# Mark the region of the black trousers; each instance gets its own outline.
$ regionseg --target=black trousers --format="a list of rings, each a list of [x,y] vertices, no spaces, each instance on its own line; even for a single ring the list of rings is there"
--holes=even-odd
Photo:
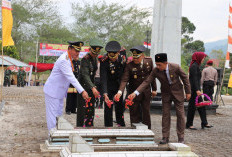
[[[104,102],[103,97],[103,96],[101,88],[100,78],[98,77],[96,77],[95,80],[95,84],[97,88],[97,89],[100,93],[101,97],[97,99],[96,100],[96,107],[99,107],[97,106],[102,107],[103,105],[103,100]]]
[[[78,93],[68,93],[67,96],[66,102],[66,106],[65,111],[67,112],[76,113],[77,104],[78,100],[77,97],[78,99]]]
[[[121,126],[125,126],[124,115],[124,110],[123,97],[122,95],[119,101],[120,102],[115,102],[114,100],[114,104],[112,104],[111,108],[108,107],[106,103],[105,102],[104,111],[104,123],[106,127],[112,127],[113,125],[113,107],[115,107],[115,112],[116,120],[117,124]],[[108,96],[110,100],[113,100],[115,93],[116,95],[118,91],[117,90],[115,91],[110,91],[108,92]]]
[[[92,91],[87,91],[87,92],[91,98],[90,102],[87,105],[86,103],[82,96],[79,94],[78,100],[77,111],[77,124],[76,122],[77,127],[89,127],[94,126],[94,120],[95,108],[94,106],[95,102],[95,98],[93,94],[92,95]]]
[[[195,114],[196,107],[195,105],[195,101],[197,96],[196,91],[191,91],[192,94],[188,105],[187,119],[186,126],[187,128],[191,126],[193,126],[193,122]],[[206,125],[208,124],[206,116],[206,111],[205,107],[200,107],[196,109],[198,110],[200,117],[201,121],[201,125],[205,126]],[[202,102],[202,97],[200,97],[199,100],[199,102]]]
[[[208,95],[211,99],[213,101],[214,86],[214,81],[204,81],[203,84],[203,93]],[[205,96],[204,100],[207,101],[208,100]]]

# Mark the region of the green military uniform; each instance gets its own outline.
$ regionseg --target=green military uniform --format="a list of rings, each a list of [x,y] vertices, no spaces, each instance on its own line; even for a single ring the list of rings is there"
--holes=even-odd
[[[25,82],[25,78],[26,74],[24,70],[22,69],[20,69],[17,74],[17,86],[20,87],[24,87]]]
[[[91,54],[92,53],[97,56],[99,51],[100,53],[100,49],[103,47],[100,41],[96,39],[94,39],[90,41],[90,47],[91,45],[90,51],[81,61],[79,77],[79,82],[82,86],[87,92],[91,98],[90,102],[87,105],[85,101],[82,97],[79,97],[79,102],[77,106],[77,126],[82,127],[86,127],[93,126],[94,124],[94,112],[95,112],[94,108],[95,98],[92,92],[92,88],[95,87],[94,80],[95,75],[98,68],[97,65],[97,59],[96,57],[92,57]]]
[[[11,70],[10,69],[6,69],[4,75],[4,86],[7,86],[7,84],[10,88],[10,82]]]

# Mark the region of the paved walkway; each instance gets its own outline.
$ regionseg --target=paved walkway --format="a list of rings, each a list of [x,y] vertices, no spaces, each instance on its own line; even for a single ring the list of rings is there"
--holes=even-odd
[[[39,157],[43,156],[47,157],[52,156],[58,156],[58,153],[40,153],[40,144],[43,144],[47,137],[47,133],[45,111],[44,97],[42,87],[32,87],[18,88],[13,86],[8,88],[3,89],[4,95],[4,99],[6,102],[1,113],[0,120],[0,157],[5,156],[24,157],[28,156],[35,157]],[[207,116],[209,124],[213,125],[213,128],[204,130],[200,129],[200,120],[198,116],[195,118],[194,125],[199,129],[195,131],[186,130],[185,140],[187,145],[191,146],[193,151],[200,156],[205,157],[228,157],[232,156],[232,96],[223,96],[226,106],[220,106],[216,115],[211,115]],[[161,137],[161,115],[152,115],[152,129],[156,135],[154,140],[158,143]],[[96,111],[95,126],[103,127],[103,109],[97,109]],[[176,119],[174,115],[172,118],[171,135],[170,142],[176,142],[177,138],[175,129],[176,123]],[[70,121],[75,126],[76,115],[64,115],[64,117]],[[129,124],[129,115],[127,111],[124,116],[128,127]]]

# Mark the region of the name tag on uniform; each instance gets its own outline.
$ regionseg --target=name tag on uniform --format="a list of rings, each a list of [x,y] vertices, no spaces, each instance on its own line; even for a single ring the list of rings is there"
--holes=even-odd
[[[68,88],[68,93],[77,93],[77,92],[76,88]]]

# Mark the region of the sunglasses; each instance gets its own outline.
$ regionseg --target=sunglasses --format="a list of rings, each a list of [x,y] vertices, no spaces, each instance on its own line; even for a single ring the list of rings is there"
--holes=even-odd
[[[108,57],[113,59],[118,57],[119,53],[118,52],[116,53],[112,52],[108,52]]]
[[[91,51],[95,54],[101,53],[100,52],[102,48],[100,47],[91,47]]]

